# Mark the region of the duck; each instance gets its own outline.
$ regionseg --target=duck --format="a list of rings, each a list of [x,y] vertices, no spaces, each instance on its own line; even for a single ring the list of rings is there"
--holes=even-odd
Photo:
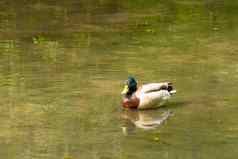
[[[157,108],[163,105],[170,99],[172,95],[176,94],[176,90],[173,88],[173,84],[170,82],[166,82],[152,83],[144,84],[138,87],[137,82],[135,78],[131,76],[129,76],[127,80],[124,83],[124,87],[121,93],[122,97],[122,104],[123,108],[136,109],[150,109]]]

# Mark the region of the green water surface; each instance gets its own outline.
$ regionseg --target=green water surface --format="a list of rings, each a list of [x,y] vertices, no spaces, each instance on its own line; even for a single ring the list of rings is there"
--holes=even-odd
[[[87,0],[17,0],[13,1],[1,0],[0,5],[0,159],[7,159],[236,159],[238,155],[238,100],[237,96],[238,88],[237,84],[238,78],[238,1],[234,0]],[[163,107],[157,110],[143,112],[141,116],[159,115],[163,112],[169,110],[174,113],[167,121],[155,129],[147,130],[136,128],[133,122],[140,119],[141,112],[125,112],[120,107],[120,93],[124,81],[129,74],[136,77],[140,84],[152,82],[169,81],[173,82],[177,90],[177,94]]]

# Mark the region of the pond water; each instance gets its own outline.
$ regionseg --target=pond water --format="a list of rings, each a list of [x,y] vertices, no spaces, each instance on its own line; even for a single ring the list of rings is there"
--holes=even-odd
[[[3,0],[0,3],[0,157],[6,159],[145,159],[235,159],[238,155],[238,108],[237,87],[238,75],[238,1],[226,0],[153,0],[144,1],[140,0],[69,0],[65,1],[45,0],[18,1],[14,2]],[[163,107],[156,110],[139,112],[135,111],[123,111],[120,105],[120,94],[124,81],[129,74],[136,77],[140,84],[152,82],[169,81],[173,82],[177,90],[177,94]],[[174,114],[159,126],[148,130],[136,126],[135,122],[156,118],[168,110]]]

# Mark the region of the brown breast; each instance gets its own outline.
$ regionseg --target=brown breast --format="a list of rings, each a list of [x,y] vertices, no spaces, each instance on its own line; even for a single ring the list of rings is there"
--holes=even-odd
[[[139,102],[140,102],[139,98],[137,98],[134,94],[132,97],[128,98],[124,98],[122,103],[123,107],[128,108],[137,108],[139,106]]]

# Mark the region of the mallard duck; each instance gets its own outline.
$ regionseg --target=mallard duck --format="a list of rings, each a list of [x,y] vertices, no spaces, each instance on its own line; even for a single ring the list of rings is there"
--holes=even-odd
[[[125,108],[145,109],[149,109],[156,108],[164,104],[171,96],[171,95],[176,93],[176,90],[174,90],[171,82],[152,83],[141,85],[143,86],[137,87],[137,82],[134,77],[128,77],[128,78],[125,83],[124,90],[120,93],[123,95],[122,106]]]

